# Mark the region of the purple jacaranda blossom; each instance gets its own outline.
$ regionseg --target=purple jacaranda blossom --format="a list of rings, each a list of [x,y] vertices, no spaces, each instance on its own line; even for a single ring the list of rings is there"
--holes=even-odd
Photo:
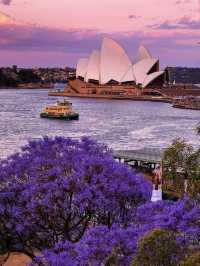
[[[138,242],[141,237],[153,230],[158,229],[168,230],[176,235],[177,244],[180,246],[180,250],[187,250],[188,246],[192,250],[192,247],[200,249],[200,243],[198,242],[200,231],[200,214],[199,216],[200,207],[198,203],[188,198],[184,198],[176,202],[166,201],[162,201],[155,203],[150,203],[150,202],[138,207],[136,212],[134,214],[132,222],[127,226],[123,226],[119,224],[113,224],[111,228],[101,225],[95,226],[97,227],[88,228],[82,239],[73,245],[73,252],[69,253],[71,249],[67,248],[68,242],[59,243],[60,251],[57,250],[57,245],[54,249],[46,250],[41,257],[44,263],[44,265],[53,266],[56,260],[58,266],[67,265],[67,260],[71,261],[73,258],[74,265],[89,266],[87,265],[99,266],[104,265],[108,259],[112,257],[117,265],[130,266],[133,259],[137,252]],[[178,259],[181,258],[175,256],[174,261],[178,263]],[[183,256],[187,253],[183,252]]]
[[[9,251],[21,251],[34,259],[33,266],[41,262],[45,265],[52,266],[62,266],[66,265],[73,266],[102,266],[111,258],[115,260],[118,265],[129,266],[137,251],[139,239],[151,231],[158,228],[171,231],[176,235],[177,242],[183,248],[199,247],[200,231],[200,208],[199,203],[186,197],[176,202],[164,201],[153,203],[150,200],[152,186],[146,179],[123,164],[114,161],[112,153],[107,147],[85,137],[80,141],[62,137],[49,138],[45,136],[43,139],[31,142],[19,152],[0,162],[0,253],[5,253]],[[43,253],[40,257],[35,258],[36,253]]]
[[[0,162],[0,223],[4,236],[9,236],[9,241],[6,242],[3,236],[0,240],[4,249],[21,251],[29,255],[33,253],[33,250],[41,250],[52,247],[59,241],[68,241],[73,243],[79,241],[83,236],[89,227],[97,225],[103,225],[109,228],[115,223],[128,224],[131,220],[132,214],[136,208],[150,199],[152,185],[142,176],[137,174],[132,170],[126,166],[117,162],[113,159],[112,152],[105,146],[85,137],[80,141],[62,137],[49,138],[45,136],[42,140],[32,141],[19,152]]]

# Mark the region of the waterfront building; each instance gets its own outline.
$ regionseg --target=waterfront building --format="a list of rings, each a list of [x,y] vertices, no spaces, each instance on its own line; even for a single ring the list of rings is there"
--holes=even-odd
[[[109,38],[104,38],[99,50],[93,50],[87,58],[80,58],[77,64],[75,77],[70,78],[69,82],[63,93],[52,92],[49,95],[81,97],[90,97],[130,99],[145,99],[162,100],[170,102],[172,98],[187,95],[200,96],[200,91],[199,87],[193,85],[179,86],[170,84],[170,74],[169,67],[161,71],[159,59],[153,56],[147,48],[142,45],[140,45],[134,59],[131,59],[123,48],[115,41]]]
[[[135,85],[141,88],[154,85],[163,85],[165,78],[165,71],[160,71],[159,66],[159,60],[153,57],[149,51],[145,47],[141,45],[138,50],[138,54],[137,59],[133,62],[129,57],[126,52],[117,42],[113,40],[108,38],[104,38],[100,50],[94,50],[88,58],[81,58],[78,62],[76,72],[76,78],[80,79],[85,82],[97,84],[102,85],[110,84],[121,85],[129,84]]]

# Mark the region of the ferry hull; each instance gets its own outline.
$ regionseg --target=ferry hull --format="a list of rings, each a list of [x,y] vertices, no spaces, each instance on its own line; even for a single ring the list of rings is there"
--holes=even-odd
[[[40,117],[43,118],[55,119],[68,121],[71,120],[78,120],[79,118],[79,114],[77,113],[65,115],[59,116],[52,115],[50,114],[42,113],[41,112]]]

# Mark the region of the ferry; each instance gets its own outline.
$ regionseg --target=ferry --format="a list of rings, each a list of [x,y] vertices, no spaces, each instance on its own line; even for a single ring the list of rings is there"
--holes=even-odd
[[[65,100],[61,102],[57,102],[57,104],[56,105],[48,106],[44,109],[40,115],[41,118],[50,118],[64,120],[78,120],[79,118],[79,114],[73,111],[72,107],[72,103],[69,102]]]

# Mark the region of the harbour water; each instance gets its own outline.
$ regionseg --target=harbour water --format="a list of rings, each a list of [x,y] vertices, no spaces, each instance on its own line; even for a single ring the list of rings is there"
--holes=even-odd
[[[22,89],[9,89],[5,90],[0,90],[0,158],[3,158],[19,150],[22,145],[26,144],[28,140],[39,138],[46,135],[52,136],[61,135],[68,137],[79,138],[83,136],[89,136],[101,142],[105,143],[110,147],[114,149],[130,149],[153,148],[163,148],[170,144],[173,138],[182,137],[195,146],[200,142],[194,130],[200,119],[200,111],[178,109],[172,108],[170,104],[166,103],[133,101],[95,99],[71,98],[67,100],[72,102],[75,110],[79,112],[80,116],[79,121],[66,121],[43,119],[40,118],[40,113],[43,107],[50,104],[54,104],[59,98],[48,96],[48,91],[44,89]]]

